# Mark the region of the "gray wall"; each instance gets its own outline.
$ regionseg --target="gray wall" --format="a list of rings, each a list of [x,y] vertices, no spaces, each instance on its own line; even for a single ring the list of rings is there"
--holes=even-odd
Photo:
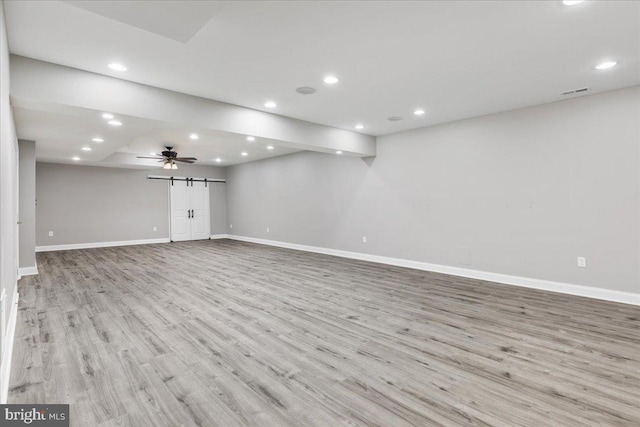
[[[227,233],[227,213],[226,198],[227,200],[226,184],[211,184],[210,193],[210,204],[211,226],[211,235],[219,235]],[[220,176],[220,178],[224,178],[224,176]]]
[[[9,56],[3,3],[0,1],[0,207],[0,292],[4,293],[6,298],[0,317],[0,324],[6,326],[8,321],[12,303],[17,291],[17,212],[18,208],[17,185],[17,143],[12,110],[9,97]],[[5,337],[0,332],[0,353],[5,347]],[[1,353],[4,362],[5,353]]]
[[[231,234],[379,255],[636,293],[640,293],[640,86],[626,89],[400,133],[378,138],[377,158],[366,160],[314,153],[301,153],[227,168],[227,205]],[[577,268],[577,256],[587,257],[587,268]]]
[[[41,246],[118,241],[169,238],[168,182],[148,180],[146,175],[172,175],[211,178],[224,178],[224,169],[215,167],[188,165],[180,165],[179,171],[151,170],[140,170],[41,163],[37,163],[36,178],[37,205],[36,212],[36,245]],[[226,212],[225,199],[224,184],[211,184],[211,234],[225,233],[225,216],[219,212]],[[49,237],[48,231],[54,231],[53,237]],[[158,231],[153,231],[154,225]]]
[[[36,207],[36,161],[35,142],[21,140],[19,143],[19,218],[20,222],[19,231],[19,265],[21,268],[28,267],[33,267],[36,265],[35,252],[35,241],[36,219],[35,213]]]

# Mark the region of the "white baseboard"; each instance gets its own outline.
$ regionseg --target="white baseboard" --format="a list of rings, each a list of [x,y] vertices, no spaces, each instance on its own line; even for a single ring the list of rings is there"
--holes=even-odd
[[[235,235],[227,235],[226,238],[236,240],[273,246],[342,257],[422,270],[487,281],[536,289],[610,301],[635,305],[640,305],[640,294],[605,289],[530,278],[456,267],[374,255],[290,243]]]
[[[218,239],[224,239],[229,238],[229,235],[227,234],[219,234],[215,235],[211,235],[210,238],[211,239],[213,240]]]
[[[7,323],[6,334],[6,339],[3,345],[3,350],[2,359],[0,367],[0,404],[7,404],[11,367],[12,355],[15,336],[16,322],[17,318],[19,294],[15,291],[13,300],[10,306],[9,319]]]
[[[30,275],[37,275],[38,273],[37,265],[35,265],[35,266],[19,268],[19,272],[18,273],[19,277],[22,277]]]
[[[36,252],[59,251],[66,250],[94,248],[111,247],[122,246],[139,245],[163,243],[170,243],[170,238],[159,238],[157,239],[134,240],[122,241],[98,242],[74,244],[39,246],[36,247]]]

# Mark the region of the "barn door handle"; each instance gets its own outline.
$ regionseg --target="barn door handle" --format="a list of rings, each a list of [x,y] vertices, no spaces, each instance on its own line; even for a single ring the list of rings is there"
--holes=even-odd
[[[192,211],[188,210],[188,218],[191,218],[191,212]]]
[[[194,216],[194,211],[192,208],[191,213],[191,218],[194,218],[195,214]]]

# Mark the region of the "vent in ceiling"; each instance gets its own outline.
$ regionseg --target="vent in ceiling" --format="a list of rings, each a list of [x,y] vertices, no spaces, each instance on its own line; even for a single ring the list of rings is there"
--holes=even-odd
[[[586,92],[590,88],[586,87],[583,87],[585,88],[581,88],[567,91],[566,92],[562,92],[561,95],[570,95],[582,93]]]
[[[300,87],[296,89],[296,93],[297,92],[301,94],[306,95],[314,94],[316,91],[314,88],[310,87]]]

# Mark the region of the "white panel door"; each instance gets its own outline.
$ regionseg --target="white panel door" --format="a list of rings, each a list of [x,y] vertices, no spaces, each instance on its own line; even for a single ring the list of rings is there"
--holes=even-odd
[[[210,239],[210,226],[209,203],[209,189],[204,182],[192,182],[189,188],[190,192],[191,210],[191,240]]]
[[[188,182],[182,181],[174,181],[172,186],[169,182],[170,192],[171,226],[171,241],[178,241],[191,240],[190,197],[190,187],[188,187]]]

